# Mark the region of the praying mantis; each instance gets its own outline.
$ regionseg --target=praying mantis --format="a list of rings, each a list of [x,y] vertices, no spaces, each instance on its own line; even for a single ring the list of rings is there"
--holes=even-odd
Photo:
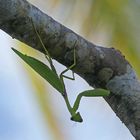
[[[68,96],[65,85],[64,81],[64,77],[65,78],[72,80],[75,80],[74,73],[73,71],[72,73],[72,77],[69,77],[64,74],[69,70],[72,70],[76,65],[76,49],[74,45],[73,52],[73,64],[69,67],[63,71],[62,71],[60,75],[58,75],[55,67],[53,64],[52,58],[51,57],[42,40],[32,20],[31,19],[32,26],[39,41],[41,46],[43,47],[45,53],[45,57],[49,63],[50,67],[44,64],[44,63],[33,57],[23,54],[17,50],[13,48],[12,49],[17,55],[33,69],[42,77],[47,81],[59,92],[60,92],[66,104],[67,108],[70,113],[71,117],[71,120],[77,122],[82,122],[83,120],[78,110],[80,103],[81,99],[83,96],[88,97],[106,96],[108,96],[110,92],[109,91],[104,89],[98,88],[91,90],[87,90],[83,92],[79,93],[75,101],[73,106],[71,106],[69,101]]]

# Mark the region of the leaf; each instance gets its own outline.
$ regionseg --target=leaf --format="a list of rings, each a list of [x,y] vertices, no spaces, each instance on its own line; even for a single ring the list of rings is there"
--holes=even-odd
[[[42,77],[46,80],[56,89],[61,93],[64,93],[64,88],[63,84],[60,80],[57,74],[54,72],[46,65],[40,61],[30,56],[25,55],[13,48],[11,49],[23,60],[31,67]]]

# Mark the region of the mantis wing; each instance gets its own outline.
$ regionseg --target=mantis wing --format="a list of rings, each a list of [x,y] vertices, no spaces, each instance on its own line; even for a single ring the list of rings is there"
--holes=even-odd
[[[64,92],[64,87],[57,74],[52,71],[49,67],[40,61],[32,57],[25,55],[13,48],[11,49],[23,60],[32,68],[42,77],[46,80],[56,89],[61,93],[63,94]]]

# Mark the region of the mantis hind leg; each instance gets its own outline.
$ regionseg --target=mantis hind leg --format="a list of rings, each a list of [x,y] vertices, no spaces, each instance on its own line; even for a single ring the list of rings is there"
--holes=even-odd
[[[52,70],[53,70],[57,75],[56,70],[53,64],[52,59],[50,55],[43,42],[34,24],[31,18],[31,22],[34,30],[41,45],[45,52],[45,57],[48,61]]]
[[[75,80],[75,76],[73,70],[72,73],[72,77],[67,76],[63,74],[62,75],[61,77],[66,78],[71,80]]]
[[[76,57],[75,46],[74,48],[73,52],[74,50],[73,60],[74,60],[73,64],[66,69],[62,72],[61,71],[60,78],[62,81],[64,77],[65,78],[72,80],[75,80],[74,72],[72,70],[72,77],[66,76],[65,73],[69,70],[70,70],[76,66]]]

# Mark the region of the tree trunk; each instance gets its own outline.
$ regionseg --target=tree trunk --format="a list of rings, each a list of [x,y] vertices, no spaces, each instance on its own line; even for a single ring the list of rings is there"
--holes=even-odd
[[[70,66],[73,61],[73,48],[76,47],[76,54],[77,64],[73,71],[85,79],[90,85],[94,87],[98,87],[110,90],[111,92],[110,96],[104,98],[105,99],[119,118],[125,124],[132,134],[137,140],[140,140],[140,83],[135,73],[130,64],[126,61],[124,56],[117,50],[113,48],[106,48],[93,44],[62,25],[47,15],[42,12],[37,8],[29,3],[25,0],[0,0],[0,28],[14,38],[15,38],[44,53],[44,51],[39,42],[32,26],[31,19],[32,19],[42,39],[50,54],[53,58],[66,66]]]

